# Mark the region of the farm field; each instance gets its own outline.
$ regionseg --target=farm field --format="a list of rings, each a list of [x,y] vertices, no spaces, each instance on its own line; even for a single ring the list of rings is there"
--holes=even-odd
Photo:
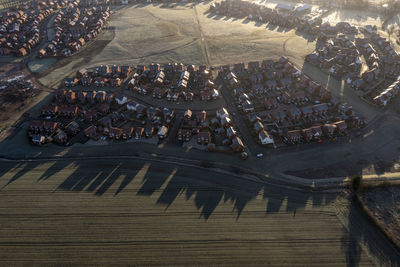
[[[334,193],[304,193],[246,181],[184,166],[153,162],[103,159],[93,160],[19,163],[1,163],[0,224],[0,258],[3,265],[18,265],[27,263],[36,265],[51,264],[121,264],[186,266],[191,265],[294,265],[339,266],[347,264],[365,266],[398,264],[398,254],[372,227],[359,211],[344,198]]]

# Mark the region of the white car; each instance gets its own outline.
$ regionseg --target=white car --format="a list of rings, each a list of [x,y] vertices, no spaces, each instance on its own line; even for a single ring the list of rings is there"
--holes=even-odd
[[[257,156],[257,158],[262,158],[264,156],[263,153],[259,153],[255,156]]]

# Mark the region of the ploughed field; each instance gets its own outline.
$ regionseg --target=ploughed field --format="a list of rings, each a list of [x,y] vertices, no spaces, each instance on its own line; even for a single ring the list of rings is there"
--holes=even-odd
[[[38,264],[112,264],[165,265],[181,266],[196,265],[295,265],[338,266],[359,264],[361,266],[398,264],[399,255],[354,206],[341,196],[330,193],[305,193],[252,182],[200,169],[151,161],[118,159],[80,160],[75,161],[65,160],[46,162],[14,163],[1,163],[0,183],[0,260],[2,265]]]

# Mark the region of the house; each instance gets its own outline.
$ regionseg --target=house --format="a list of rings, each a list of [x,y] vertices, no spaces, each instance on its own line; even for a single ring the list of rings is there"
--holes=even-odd
[[[136,107],[138,106],[138,103],[134,101],[129,101],[131,102],[127,103],[126,108],[127,106],[127,110],[134,111],[136,111]]]
[[[264,101],[264,105],[265,109],[269,110],[273,109],[276,109],[278,107],[278,103],[276,99],[274,98],[265,98]]]
[[[94,81],[94,85],[98,87],[104,87],[107,81],[107,79],[103,77],[96,77]]]
[[[248,113],[250,112],[254,112],[255,109],[254,108],[253,104],[248,100],[246,100],[246,101],[242,103],[242,108],[244,112]]]
[[[229,139],[231,140],[235,137],[237,136],[237,131],[232,127],[228,127],[226,130],[226,134]]]
[[[122,139],[127,140],[131,138],[134,132],[134,128],[132,127],[124,127],[122,130]]]
[[[31,141],[36,145],[41,145],[46,143],[46,141],[47,141],[45,136],[38,134],[34,134],[33,136],[32,134]]]
[[[98,124],[103,127],[111,127],[112,123],[112,121],[110,117],[109,116],[105,116],[107,117],[104,117],[98,120]]]
[[[79,124],[77,122],[73,121],[71,122],[67,125],[65,129],[68,134],[70,135],[74,135],[78,133],[80,129]]]
[[[305,129],[302,129],[302,135],[305,141],[306,140],[308,142],[310,142],[314,137],[313,131],[309,128]]]
[[[291,131],[288,131],[287,133],[287,137],[289,141],[289,142],[293,143],[297,143],[300,142],[301,138],[301,131],[299,130],[295,130]]]
[[[95,91],[89,91],[91,92],[87,92],[86,99],[88,103],[93,104],[95,103],[97,92]]]
[[[135,127],[134,131],[135,135],[135,139],[141,139],[142,135],[143,137],[144,132],[144,128],[142,127]]]
[[[123,84],[121,83],[124,81],[119,78],[114,78],[110,80],[110,85],[113,87],[119,87]]]
[[[323,136],[323,132],[321,126],[315,126],[311,127],[311,129],[313,134],[313,138],[315,139],[319,139]]]
[[[58,123],[56,122],[48,121],[44,121],[43,124],[42,128],[44,133],[48,134],[50,135],[54,133],[58,127]]]
[[[102,103],[106,101],[106,97],[107,93],[104,91],[98,91],[96,94],[95,98],[97,102],[98,103]]]
[[[154,127],[152,126],[147,126],[145,129],[145,134],[146,138],[148,138],[152,137],[152,136],[154,132]]]
[[[38,121],[35,120],[31,121],[29,123],[28,129],[29,131],[37,133],[42,131],[43,122],[42,121]]]
[[[164,88],[156,87],[155,89],[154,87],[153,94],[153,98],[156,98],[160,99],[164,97],[165,97],[166,94],[166,90]]]
[[[209,90],[204,90],[200,92],[200,98],[202,101],[206,101],[211,100],[212,96],[212,92]]]
[[[125,96],[119,96],[115,98],[115,102],[116,101],[118,105],[123,105],[127,103],[128,101],[127,97]]]
[[[178,130],[178,140],[181,141],[187,142],[190,141],[192,133],[193,132],[189,129],[182,129],[182,128]]]
[[[49,105],[45,106],[42,106],[42,112],[41,112],[43,116],[52,116],[56,114],[58,110],[58,106],[54,105]]]
[[[184,114],[184,119],[186,120],[190,120],[192,117],[192,111],[189,109],[187,109]]]
[[[347,125],[345,121],[339,121],[332,124],[336,126],[336,130],[338,134],[347,134]]]
[[[64,117],[75,117],[78,113],[78,106],[60,106],[58,109],[58,115]]]
[[[314,113],[313,106],[306,106],[301,108],[302,116],[302,117],[306,118],[310,118],[313,114]]]
[[[164,120],[169,124],[172,120],[174,118],[175,114],[174,110],[171,110],[167,108],[163,108],[162,112]]]
[[[262,145],[274,144],[274,140],[272,136],[269,135],[267,131],[263,129],[263,130],[260,131],[258,135],[260,141]]]
[[[329,136],[327,137],[332,137],[334,134],[336,130],[336,125],[332,124],[324,124],[322,127],[322,128],[324,135]]]
[[[87,96],[87,92],[79,92],[78,95],[79,102],[82,104],[85,104],[86,102]]]
[[[203,111],[197,112],[195,115],[197,122],[200,123],[205,122],[207,117],[207,113],[204,109]]]
[[[206,131],[208,132],[199,132],[197,135],[197,143],[204,145],[208,144],[209,143],[211,139],[211,135],[210,132]]]
[[[109,138],[119,140],[117,139],[121,139],[123,131],[122,129],[114,127],[110,127],[109,130]]]
[[[238,152],[242,152],[244,148],[244,145],[242,141],[239,137],[238,138],[237,136],[233,138],[232,141],[231,147],[233,151]]]
[[[92,125],[88,127],[84,130],[84,132],[85,136],[93,140],[98,140],[99,138],[97,134],[97,131],[96,126]]]
[[[54,136],[53,140],[57,143],[62,144],[66,143],[68,139],[67,135],[64,131],[60,130],[58,130],[56,135]]]
[[[88,110],[90,111],[86,111],[84,114],[84,120],[88,122],[92,122],[92,121],[96,120],[97,115],[97,111],[93,110]]]
[[[157,134],[159,138],[159,139],[163,139],[167,136],[168,132],[168,128],[167,126],[164,126],[160,127]]]
[[[221,124],[224,128],[228,128],[232,126],[233,126],[233,124],[230,118],[228,117],[223,117],[221,120]]]
[[[97,107],[97,109],[100,113],[104,114],[108,114],[110,111],[110,105],[107,103],[103,103]]]
[[[329,107],[328,107],[327,103],[323,103],[319,104],[312,106],[314,114],[318,116],[325,115],[328,111]]]
[[[288,117],[293,121],[296,121],[300,119],[302,115],[301,110],[296,107],[292,107],[294,108],[289,109],[287,112]]]
[[[79,78],[67,78],[65,81],[65,86],[68,87],[72,87],[77,85],[79,80],[77,79]]]
[[[264,126],[262,122],[258,121],[256,121],[253,126],[256,133],[258,133],[263,130],[264,130]]]
[[[270,117],[272,121],[277,123],[281,123],[286,119],[287,115],[287,113],[283,111],[276,111],[278,112],[270,113]]]
[[[76,93],[74,91],[70,90],[66,93],[66,98],[67,102],[71,104],[75,103],[76,99]]]
[[[194,93],[190,92],[187,92],[185,95],[185,101],[193,101]]]
[[[251,124],[253,124],[257,121],[261,121],[261,119],[256,113],[252,113],[248,115],[248,119]]]

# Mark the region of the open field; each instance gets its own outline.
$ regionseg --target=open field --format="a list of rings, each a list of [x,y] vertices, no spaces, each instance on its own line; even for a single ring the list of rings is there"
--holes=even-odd
[[[366,188],[361,192],[360,196],[364,204],[371,214],[373,216],[374,216],[383,229],[387,232],[387,234],[393,238],[394,242],[400,245],[400,208],[399,204],[400,196],[400,186],[392,186],[388,183],[387,185],[383,184],[382,186],[374,188]]]
[[[0,222],[0,258],[3,265],[28,264],[38,265],[49,264],[122,264],[187,266],[192,265],[286,265],[347,266],[396,265],[400,257],[394,249],[353,206],[344,198],[332,193],[303,193],[237,179],[183,166],[141,161],[119,160],[104,160],[98,161],[91,160],[20,163],[1,163]]]
[[[151,5],[132,6],[115,11],[111,18],[109,26],[95,41],[76,55],[62,60],[48,70],[55,69],[41,74],[40,81],[46,85],[53,86],[63,77],[85,66],[97,66],[101,64],[143,64],[158,63],[181,62],[185,64],[204,64],[215,66],[268,58],[276,58],[285,55],[298,65],[302,66],[305,56],[313,51],[316,44],[308,41],[294,32],[279,28],[267,28],[265,24],[254,25],[254,22],[215,17],[205,14],[209,4],[199,4],[194,6],[184,5],[173,8],[158,5]]]

